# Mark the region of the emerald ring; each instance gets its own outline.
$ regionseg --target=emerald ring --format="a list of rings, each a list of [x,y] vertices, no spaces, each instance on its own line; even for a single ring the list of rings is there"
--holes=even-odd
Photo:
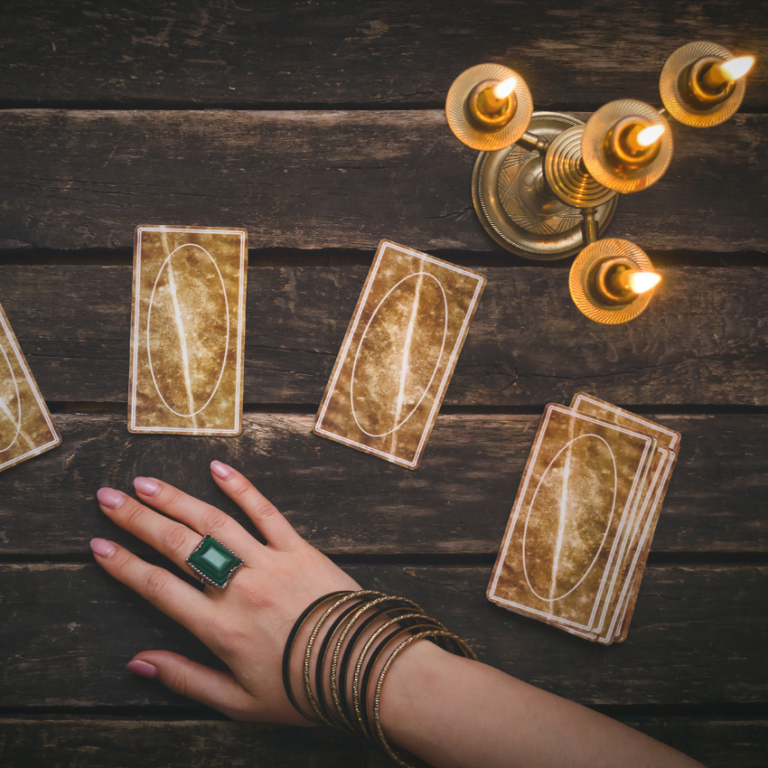
[[[192,571],[201,579],[203,583],[219,589],[224,589],[229,583],[233,575],[243,564],[243,560],[211,535],[206,534],[194,550],[185,561]]]

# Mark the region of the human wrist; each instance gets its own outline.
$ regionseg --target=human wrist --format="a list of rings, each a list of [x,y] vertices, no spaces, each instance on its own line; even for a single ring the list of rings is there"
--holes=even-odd
[[[453,677],[457,662],[467,661],[427,641],[418,641],[404,651],[391,667],[381,694],[380,715],[384,733],[391,742],[419,756],[431,723],[438,717],[439,703],[444,683]]]

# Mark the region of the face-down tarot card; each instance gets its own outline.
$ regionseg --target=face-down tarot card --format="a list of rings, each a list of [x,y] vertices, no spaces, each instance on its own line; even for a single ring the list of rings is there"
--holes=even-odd
[[[135,235],[129,410],[129,432],[199,435],[237,435],[241,432],[243,393],[243,364],[247,267],[247,234],[245,230],[195,227],[138,226]]]
[[[622,566],[610,604],[606,606],[608,622],[601,636],[593,638],[606,645],[614,641],[621,642],[626,638],[655,529],[676,462],[681,434],[662,425],[631,413],[585,393],[577,393],[571,404],[572,408],[599,419],[633,429],[656,439],[658,444],[647,477],[642,499],[626,545]]]
[[[315,433],[411,469],[418,466],[454,369],[485,284],[485,278],[476,272],[387,241],[382,240],[364,286],[319,409],[314,428]]]
[[[46,404],[42,397],[4,312],[0,305],[0,471],[4,470],[53,448],[61,444],[61,438],[52,420]]]
[[[656,446],[656,440],[635,430],[600,420],[556,404],[546,408],[527,464],[488,589],[489,601],[560,627],[575,634],[601,634],[606,623],[607,611],[621,566],[632,521],[643,498],[643,490]]]

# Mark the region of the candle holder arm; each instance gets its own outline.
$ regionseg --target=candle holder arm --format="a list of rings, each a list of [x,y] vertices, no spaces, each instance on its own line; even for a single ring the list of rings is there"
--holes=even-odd
[[[528,151],[537,151],[541,156],[545,155],[550,144],[550,141],[545,137],[534,134],[530,132],[526,131],[515,143],[522,148]]]
[[[596,210],[594,207],[582,208],[582,217],[581,226],[584,248],[599,240],[598,224],[595,216]]]

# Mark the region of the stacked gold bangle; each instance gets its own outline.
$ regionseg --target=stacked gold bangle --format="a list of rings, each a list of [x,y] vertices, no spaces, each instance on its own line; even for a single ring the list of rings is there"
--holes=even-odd
[[[282,665],[283,683],[291,704],[305,719],[353,733],[361,733],[400,765],[407,767],[415,765],[394,750],[385,736],[380,715],[380,703],[385,679],[395,660],[408,646],[421,639],[428,639],[456,653],[475,660],[476,656],[467,643],[429,616],[415,602],[371,590],[333,592],[314,601],[297,619],[286,641]],[[312,710],[308,712],[298,703],[291,680],[292,663],[299,638],[312,625],[302,656],[302,676],[304,692]],[[384,660],[376,676],[373,670]]]

